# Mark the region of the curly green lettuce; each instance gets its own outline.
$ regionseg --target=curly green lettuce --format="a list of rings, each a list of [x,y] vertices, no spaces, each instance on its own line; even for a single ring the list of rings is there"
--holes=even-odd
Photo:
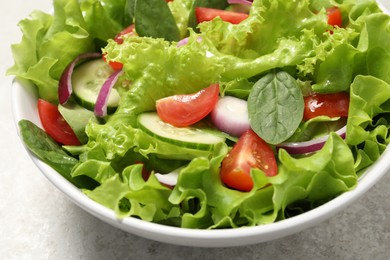
[[[31,14],[29,18],[20,21],[19,26],[23,34],[21,42],[12,46],[12,50],[15,63],[12,67],[8,69],[7,74],[29,80],[37,86],[40,97],[51,102],[58,102],[58,81],[62,73],[68,64],[77,56],[82,53],[97,51],[106,44],[107,39],[112,37],[126,25],[120,22],[125,22],[124,18],[113,17],[114,10],[120,9],[124,9],[126,1],[108,1],[88,0],[80,2],[76,0],[54,0],[53,3],[54,10],[52,15],[40,11],[36,11]],[[108,2],[104,5],[103,6],[103,2]]]

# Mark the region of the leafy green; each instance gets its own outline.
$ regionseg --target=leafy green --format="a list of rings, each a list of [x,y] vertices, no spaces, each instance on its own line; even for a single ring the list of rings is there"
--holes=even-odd
[[[85,107],[79,106],[75,101],[69,101],[64,105],[59,105],[58,108],[59,111],[66,121],[70,126],[75,133],[81,143],[83,144],[87,142],[88,138],[85,132],[86,126],[90,120],[97,120],[93,112],[84,108]]]
[[[97,46],[95,47],[103,47],[106,43],[107,39],[111,38],[121,31],[123,27],[121,20],[125,17],[116,17],[122,13],[117,11],[124,7],[124,1],[122,0],[117,1],[116,4],[111,3],[109,4],[107,3],[113,1],[106,1],[86,0],[81,4],[81,9],[84,13],[83,17],[87,26],[89,34],[94,38],[94,42]],[[117,16],[113,16],[114,13]]]
[[[207,150],[188,148],[184,146],[177,145],[162,141],[146,133],[140,129],[131,126],[122,124],[119,120],[115,120],[104,125],[100,125],[92,122],[87,126],[86,131],[89,138],[89,143],[90,147],[99,146],[104,152],[106,160],[113,160],[116,158],[125,156],[128,151],[134,149],[138,153],[146,157],[150,154],[158,154],[160,158],[166,158],[178,160],[191,160],[197,157],[208,157],[212,155],[215,150],[205,151]],[[220,149],[218,145],[216,150]]]
[[[80,188],[85,188],[92,189],[95,187],[95,183],[85,176],[81,176],[77,178],[73,178],[70,174],[73,168],[78,162],[78,160],[70,156],[63,150],[62,150],[61,146],[50,137],[42,130],[30,121],[26,120],[22,120],[17,123],[20,129],[20,133],[24,143],[32,153],[36,156],[41,160],[49,165],[55,170],[59,173],[70,182],[76,186]]]
[[[196,0],[199,2],[198,5],[198,6],[212,8],[221,9],[225,9],[228,5],[227,1],[223,0]]]
[[[188,45],[179,48],[175,45],[161,39],[134,37],[126,37],[121,45],[111,40],[103,51],[107,53],[106,58],[109,60],[115,60],[123,63],[124,77],[132,83],[130,91],[123,93],[116,115],[126,114],[135,115],[147,111],[154,111],[156,100],[168,96],[176,94],[185,94],[194,93],[217,81],[224,68],[222,64],[218,64],[217,60],[206,55],[206,46],[202,46],[196,39],[191,39]]]
[[[271,144],[278,144],[286,140],[293,135],[302,120],[304,105],[303,97],[300,88],[295,79],[285,72],[270,72],[254,84],[252,89],[248,98],[248,107],[249,119],[251,127],[262,139]]]
[[[156,178],[151,176],[146,183],[142,177],[142,165],[133,165],[125,169],[120,177],[119,175],[115,175],[108,179],[101,185],[92,191],[86,191],[86,194],[91,198],[99,202],[103,205],[114,210],[115,210],[117,216],[121,218],[128,216],[137,216],[144,220],[158,222],[166,219],[173,210],[174,207],[168,200],[171,190],[160,184]],[[123,207],[123,203],[127,203],[127,206]]]
[[[135,9],[135,28],[138,35],[143,36],[158,38],[163,38],[169,41],[176,41],[180,40],[180,32],[176,24],[176,22],[166,2],[159,0],[151,0],[145,1],[141,0],[136,2]]]
[[[171,12],[174,18],[180,33],[180,39],[184,38],[189,35],[187,34],[189,33],[188,29],[190,22],[191,13],[193,10],[193,6],[196,2],[196,0],[181,0],[177,1],[173,1],[167,3]]]
[[[278,176],[270,178],[275,190],[274,196],[275,210],[284,218],[284,211],[288,205],[302,200],[322,202],[323,203],[344,192],[353,189],[357,184],[358,179],[354,169],[354,160],[353,155],[347,144],[335,133],[331,133],[329,139],[321,150],[309,157],[297,159],[293,158],[284,150],[280,150],[279,155],[280,162]]]
[[[388,130],[390,126],[388,114],[390,113],[390,85],[384,81],[371,76],[357,76],[351,86],[350,108],[349,119],[347,125],[347,136],[346,140],[348,144],[355,145],[357,160],[356,166],[357,170],[362,170],[376,161],[383,152],[390,141]],[[378,114],[383,116],[378,118]]]
[[[329,134],[331,132],[335,132],[345,126],[347,120],[343,118],[333,117],[335,118],[330,118],[326,116],[319,116],[306,121],[302,121],[298,128],[294,133],[286,142],[301,142],[319,138]]]
[[[108,38],[114,37],[125,25],[120,23],[126,20],[124,16],[118,16],[117,10],[124,10],[124,6],[127,1],[122,0],[118,1],[104,0],[87,0],[83,1],[71,0],[53,0],[54,10],[52,15],[37,11],[33,12],[30,17],[21,21],[18,25],[22,31],[23,35],[21,42],[12,46],[12,50],[15,63],[12,67],[8,69],[7,74],[16,76],[33,82],[37,87],[41,98],[53,102],[58,102],[58,81],[63,71],[70,62],[81,53],[99,51],[100,47],[104,46]],[[116,16],[112,16],[115,12]]]
[[[347,9],[349,14],[348,18],[350,26],[346,28],[340,28],[332,30],[333,34],[329,41],[323,42],[316,50],[317,56],[313,58],[309,58],[305,60],[305,65],[299,66],[305,74],[313,74],[315,83],[312,89],[317,92],[328,93],[348,90],[351,83],[357,75],[374,75],[388,81],[389,79],[388,73],[389,51],[384,47],[389,40],[389,34],[380,32],[388,30],[388,26],[389,16],[379,12],[378,6],[375,1],[370,0],[368,1],[344,1],[340,6],[341,9]],[[316,71],[314,74],[313,67]],[[309,64],[311,65],[304,67]]]

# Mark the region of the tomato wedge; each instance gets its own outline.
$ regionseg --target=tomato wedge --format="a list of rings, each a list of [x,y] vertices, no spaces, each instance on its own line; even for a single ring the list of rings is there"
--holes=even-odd
[[[268,176],[276,176],[278,169],[274,153],[271,147],[252,130],[248,130],[243,133],[228,155],[222,162],[220,174],[222,182],[229,187],[241,191],[249,191],[254,187],[254,183],[250,174],[251,168],[256,168],[260,169]]]
[[[219,94],[219,84],[212,84],[212,85],[198,92],[193,94],[183,95],[177,95],[171,96],[157,100],[156,105],[157,112],[160,118],[165,122],[178,127],[183,127],[191,125],[199,121],[208,115],[212,110],[215,106],[218,100]]]
[[[80,142],[72,129],[62,116],[58,110],[57,106],[52,104],[49,102],[42,99],[38,99],[38,111],[41,122],[46,132],[50,136],[56,141],[61,144],[68,145],[80,145]]]
[[[123,40],[122,36],[129,34],[134,32],[135,24],[132,24],[130,25],[124,29],[114,37],[114,42],[115,40],[118,44],[122,44],[123,42]]]
[[[337,7],[329,7],[331,8],[327,8],[326,10],[328,18],[328,24],[334,27],[336,26],[341,28],[342,26],[342,15],[340,9]]]
[[[228,11],[217,9],[201,7],[197,7],[195,10],[195,14],[197,19],[198,24],[199,23],[207,21],[210,21],[217,17],[219,17],[224,21],[229,22],[233,24],[237,24],[246,19],[249,15],[245,13],[243,13]]]
[[[314,94],[304,97],[304,105],[305,103],[304,111],[303,120],[308,120],[318,116],[339,117],[347,117],[349,109],[349,100],[350,98],[348,94],[344,92],[338,92],[340,93],[324,94]]]

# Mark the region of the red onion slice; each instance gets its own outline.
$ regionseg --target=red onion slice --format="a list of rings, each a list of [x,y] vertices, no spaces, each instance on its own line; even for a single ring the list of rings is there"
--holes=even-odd
[[[252,5],[252,1],[246,0],[228,0],[228,3],[231,4],[239,4],[248,5]]]
[[[94,108],[94,112],[97,117],[103,117],[107,115],[107,105],[109,96],[112,89],[119,77],[123,72],[122,70],[117,70],[112,74],[111,74],[109,78],[105,81],[100,91]]]
[[[189,38],[190,37],[185,37],[187,38],[184,38],[178,42],[177,43],[177,47],[180,47],[185,45],[188,44]],[[199,36],[197,39],[197,42],[201,42],[202,40],[201,36],[200,38]]]
[[[70,97],[72,93],[72,76],[74,69],[76,65],[80,60],[87,59],[92,59],[101,57],[103,55],[100,53],[83,53],[76,57],[66,68],[63,72],[59,81],[58,90],[58,96],[60,104],[63,105],[67,102]]]
[[[314,152],[319,150],[323,147],[329,136],[330,135],[326,135],[326,136],[312,140],[304,142],[298,142],[284,143],[277,145],[277,148],[281,148],[285,149],[288,153],[293,154],[304,154]],[[345,126],[335,132],[337,134],[344,139],[345,139],[346,135],[346,126]]]
[[[188,42],[189,38],[187,37],[185,38],[184,38],[177,43],[177,47],[180,47],[184,45],[188,44]]]
[[[176,186],[178,179],[179,172],[178,171],[174,171],[167,174],[165,174],[155,173],[156,178],[158,179],[160,183],[167,185],[171,187],[172,187]]]
[[[217,128],[222,131],[231,135],[236,136],[241,136],[246,130],[250,129],[249,117],[248,116],[247,101],[231,96],[225,96],[220,98],[215,107],[211,113],[211,117],[212,121]]]

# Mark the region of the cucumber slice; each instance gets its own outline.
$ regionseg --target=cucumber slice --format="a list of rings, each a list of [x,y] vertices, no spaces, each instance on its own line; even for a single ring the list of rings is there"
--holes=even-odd
[[[162,141],[173,144],[193,149],[205,150],[208,151],[213,149],[213,146],[219,143],[225,142],[225,138],[219,135],[216,135],[209,131],[205,129],[190,127],[176,127],[162,121],[156,112],[146,112],[148,113],[143,113],[138,116],[138,122],[140,129],[141,129],[148,134]]]
[[[102,59],[96,59],[84,63],[78,66],[73,73],[72,78],[73,91],[76,101],[82,106],[88,109],[93,111],[100,90],[104,83],[110,75],[114,72],[112,68]],[[107,109],[108,113],[114,113],[119,103],[120,97],[116,89],[114,87],[110,93],[107,105]]]

